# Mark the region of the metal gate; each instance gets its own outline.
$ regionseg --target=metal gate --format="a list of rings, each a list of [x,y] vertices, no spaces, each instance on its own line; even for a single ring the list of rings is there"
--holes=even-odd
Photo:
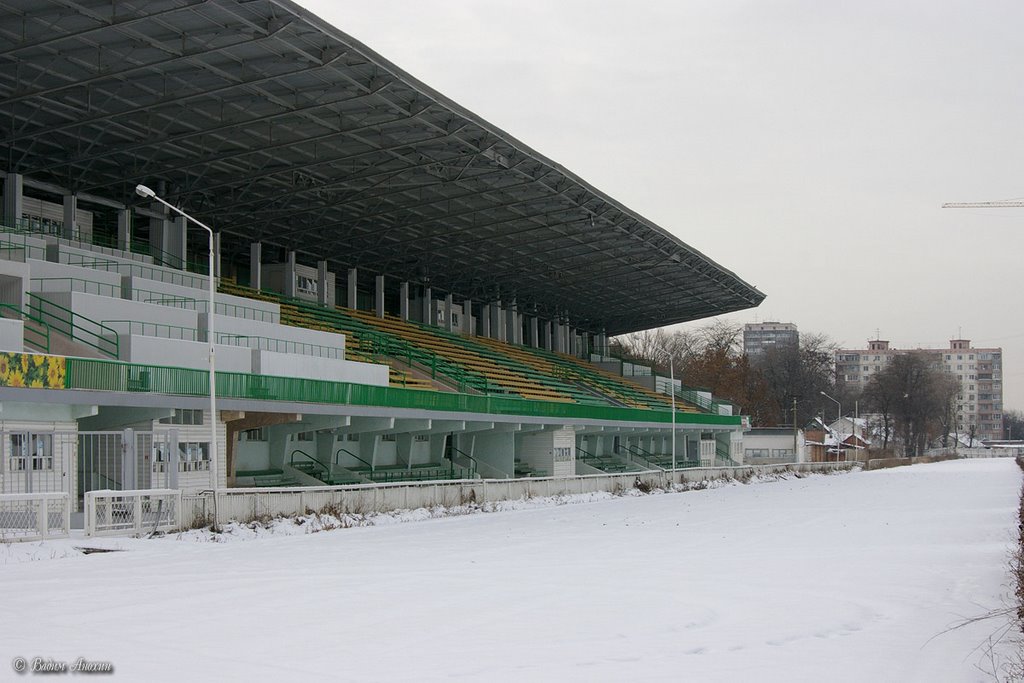
[[[19,430],[0,431],[0,493],[18,494],[70,492],[74,458],[75,432]]]
[[[132,490],[158,488],[177,488],[177,430],[159,433],[127,429],[122,431],[78,432],[78,500],[81,505],[86,492],[96,490]]]

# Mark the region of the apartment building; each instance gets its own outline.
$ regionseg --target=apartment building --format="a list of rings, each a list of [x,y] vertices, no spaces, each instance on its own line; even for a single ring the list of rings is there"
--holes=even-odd
[[[749,357],[753,358],[759,356],[770,349],[786,347],[797,347],[799,343],[799,334],[797,326],[791,323],[771,322],[749,323],[744,326],[743,341],[744,353]]]
[[[835,352],[837,385],[864,389],[876,373],[883,371],[896,355],[911,352],[929,354],[957,380],[960,386],[956,404],[958,431],[982,440],[1003,438],[1002,393],[1002,348],[974,348],[968,339],[952,339],[946,349],[923,349],[903,350],[890,348],[890,341],[880,340],[869,341],[868,349],[842,349]]]

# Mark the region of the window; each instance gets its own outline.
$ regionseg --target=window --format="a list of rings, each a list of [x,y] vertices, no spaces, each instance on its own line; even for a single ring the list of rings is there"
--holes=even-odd
[[[18,433],[10,435],[11,454],[10,459],[10,471],[43,470],[53,470],[53,434]]]
[[[393,442],[397,441],[397,435],[393,433],[389,434],[385,434],[381,436],[382,442]]]
[[[175,409],[173,416],[159,419],[159,424],[184,425],[204,425],[204,417],[202,409]]]
[[[572,447],[557,447],[553,449],[554,458],[554,462],[572,462]]]
[[[430,440],[430,435],[424,434],[415,435],[413,439],[416,442],[426,442]]]
[[[301,293],[315,295],[318,293],[318,280],[306,276],[298,275],[296,277],[296,290]]]
[[[263,442],[267,441],[266,428],[255,428],[253,429],[245,430],[239,433],[239,441],[252,442]]]
[[[359,434],[355,433],[351,433],[346,436],[347,441],[352,442],[358,442],[359,440]]]
[[[310,442],[314,440],[314,432],[310,431],[305,432],[297,433],[294,438],[295,441],[304,442]]]
[[[183,472],[209,470],[209,442],[190,442],[186,441],[178,443],[179,455],[179,460],[178,469]]]

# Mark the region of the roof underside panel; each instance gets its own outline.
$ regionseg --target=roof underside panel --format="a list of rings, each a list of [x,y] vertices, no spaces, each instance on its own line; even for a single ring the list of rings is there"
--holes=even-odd
[[[136,183],[162,187],[165,196],[221,231],[224,257],[241,257],[253,241],[296,251],[301,262],[327,260],[334,271],[355,267],[478,299],[517,299],[520,308],[551,316],[567,314],[576,326],[617,334],[756,306],[764,295],[695,250],[518,141],[408,75],[361,44],[287,0],[133,0],[0,0],[0,148],[8,171],[132,205]]]

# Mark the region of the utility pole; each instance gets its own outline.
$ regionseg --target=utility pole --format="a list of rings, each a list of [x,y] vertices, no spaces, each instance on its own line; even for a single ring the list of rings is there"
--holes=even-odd
[[[794,433],[794,456],[799,460],[799,430],[797,420],[797,398],[794,396],[792,410]]]

